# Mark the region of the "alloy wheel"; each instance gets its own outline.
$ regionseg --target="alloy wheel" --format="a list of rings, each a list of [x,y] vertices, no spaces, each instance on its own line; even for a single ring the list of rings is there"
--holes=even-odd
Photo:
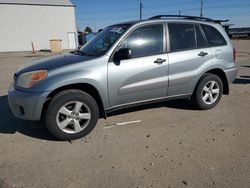
[[[206,104],[210,105],[214,103],[215,103],[219,96],[220,92],[219,84],[215,81],[210,81],[206,83],[202,91],[202,99]]]
[[[58,127],[64,132],[73,134],[78,133],[85,129],[88,125],[91,119],[91,114],[90,110],[88,106],[82,102],[78,101],[73,101],[68,103],[67,103],[60,108],[57,114],[56,119]]]

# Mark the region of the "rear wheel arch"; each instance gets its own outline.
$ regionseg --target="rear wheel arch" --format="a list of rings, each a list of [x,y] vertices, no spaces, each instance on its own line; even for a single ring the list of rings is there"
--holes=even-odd
[[[229,86],[227,78],[225,72],[221,69],[213,69],[205,73],[211,73],[217,75],[222,80],[223,86],[223,94],[228,95],[229,93]]]
[[[221,69],[217,68],[216,69],[212,69],[206,72],[202,75],[197,83],[195,88],[194,91],[195,91],[198,85],[205,75],[211,73],[209,74],[214,74],[218,76],[221,80],[223,84],[223,94],[228,95],[229,93],[229,87],[228,80],[227,80],[225,72]]]
[[[216,74],[208,72],[203,75],[202,76],[196,86],[192,96],[191,99],[192,102],[197,109],[206,110],[210,109],[216,106],[219,102],[223,93],[223,83],[221,77],[220,77]]]
[[[68,90],[74,89],[86,92],[87,93],[95,99],[99,109],[99,114],[100,118],[105,118],[107,117],[103,102],[99,92],[98,91],[93,85],[84,83],[80,83],[76,84],[72,84],[60,87],[54,90],[47,96],[47,100],[44,104],[43,106],[42,115],[44,115],[53,97],[59,93],[63,91]]]

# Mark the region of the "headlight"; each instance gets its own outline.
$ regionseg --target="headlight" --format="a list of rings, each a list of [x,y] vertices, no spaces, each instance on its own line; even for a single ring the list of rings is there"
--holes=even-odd
[[[48,74],[46,70],[39,70],[37,71],[27,72],[20,75],[17,80],[17,84],[15,84],[19,87],[26,88],[30,88],[37,84],[40,81],[47,77]]]

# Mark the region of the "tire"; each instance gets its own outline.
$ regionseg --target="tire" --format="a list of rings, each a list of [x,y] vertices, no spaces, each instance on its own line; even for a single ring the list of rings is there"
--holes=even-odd
[[[85,136],[91,132],[94,128],[98,120],[99,116],[99,111],[98,106],[96,102],[93,97],[86,93],[82,91],[78,90],[67,90],[61,92],[54,96],[47,109],[45,116],[45,123],[47,128],[51,135],[60,140],[72,140],[81,138]]]
[[[221,98],[223,91],[223,85],[222,81],[217,75],[209,73],[206,73],[200,80],[194,92],[192,97],[192,101],[196,108],[203,110],[207,110],[212,108],[216,106],[219,102]]]

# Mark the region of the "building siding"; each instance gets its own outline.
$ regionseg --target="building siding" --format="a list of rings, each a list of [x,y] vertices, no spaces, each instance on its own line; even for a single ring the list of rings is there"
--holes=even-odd
[[[64,6],[74,6],[70,0],[41,0],[43,1],[39,0],[0,0],[0,4],[20,4],[37,5],[47,5]]]
[[[49,39],[61,39],[63,49],[67,49],[69,48],[67,32],[73,32],[76,34],[75,10],[74,7],[45,6],[39,6],[17,5],[5,5],[1,4],[0,7],[0,52],[17,51],[31,51],[31,42],[33,42],[36,50],[46,49],[50,49]]]

